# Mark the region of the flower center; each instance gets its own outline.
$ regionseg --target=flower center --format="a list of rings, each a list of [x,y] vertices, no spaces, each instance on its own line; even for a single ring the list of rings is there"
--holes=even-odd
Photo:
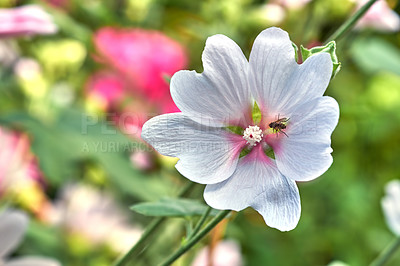
[[[247,143],[254,147],[257,143],[261,142],[263,135],[262,130],[256,125],[254,126],[248,126],[245,130],[243,134],[243,138],[247,141]]]

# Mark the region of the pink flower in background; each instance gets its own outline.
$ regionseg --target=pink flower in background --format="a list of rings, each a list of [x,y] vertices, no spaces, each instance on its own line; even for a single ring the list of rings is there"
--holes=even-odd
[[[122,99],[123,95],[124,95],[125,83],[122,77],[114,73],[110,72],[100,71],[91,76],[86,84],[87,93],[89,98],[93,98],[97,102],[99,103],[102,108],[106,110],[110,108],[112,104],[117,102]]]
[[[241,255],[240,246],[235,241],[229,240],[225,240],[227,241],[222,241],[218,243],[212,253],[212,257],[210,260],[210,251],[209,247],[205,247],[198,253],[193,262],[191,266],[206,266],[210,265],[217,266],[239,266],[243,265],[242,257]]]
[[[40,218],[43,210],[46,206],[47,202],[47,198],[44,192],[45,180],[39,168],[36,158],[30,151],[30,142],[27,135],[7,130],[0,127],[0,198],[7,198],[17,202]]]
[[[130,159],[132,163],[136,168],[144,170],[150,169],[153,165],[153,163],[150,154],[147,152],[138,150],[138,151],[135,152],[131,154]]]
[[[51,16],[43,10],[40,6],[34,5],[27,5],[19,7],[6,9],[0,9],[0,37],[5,37],[26,35],[47,34],[53,34],[57,32],[57,27],[54,23]]]
[[[170,95],[169,85],[165,77],[170,77],[177,71],[185,68],[187,61],[187,56],[184,48],[177,42],[158,31],[139,29],[122,29],[107,27],[99,30],[94,34],[94,42],[97,52],[96,60],[111,68],[106,72],[99,72],[90,78],[87,87],[89,98],[94,96],[101,102],[100,107],[106,110],[112,108],[117,114],[114,120],[115,124],[127,134],[140,138],[142,124],[152,116],[159,114],[175,112],[179,111]],[[124,101],[125,106],[117,110],[122,97]]]
[[[179,43],[171,39],[160,32],[140,29],[120,29],[109,27],[101,29],[94,34],[94,42],[101,61],[109,65],[129,81],[129,91],[138,98],[142,99],[146,102],[157,106],[156,111],[160,113],[173,112],[178,110],[172,100],[169,91],[169,86],[165,79],[165,75],[170,77],[178,70],[185,68],[187,61],[187,57],[184,49]]]
[[[91,186],[80,184],[71,184],[64,187],[59,198],[48,216],[52,223],[56,224],[65,228],[71,233],[83,236],[93,244],[108,244],[115,252],[122,252],[133,245],[139,238],[142,232],[140,228],[129,223],[128,218],[111,195],[105,192],[98,190]]]
[[[400,18],[398,14],[389,7],[386,1],[382,0],[378,0],[375,4],[373,4],[363,17],[360,19],[356,25],[356,28],[360,29],[367,28],[371,28],[383,31],[391,32],[395,32],[400,30]],[[361,8],[368,0],[355,0],[357,4],[357,9]]]
[[[51,5],[55,7],[63,8],[67,8],[70,4],[70,0],[43,0],[46,2]]]
[[[285,7],[289,9],[298,9],[302,7],[311,1],[312,0],[274,0],[276,1],[272,1]]]
[[[20,187],[33,182],[39,182],[42,178],[35,159],[30,152],[30,144],[28,138],[24,135],[0,128],[0,194],[10,190],[18,190]]]

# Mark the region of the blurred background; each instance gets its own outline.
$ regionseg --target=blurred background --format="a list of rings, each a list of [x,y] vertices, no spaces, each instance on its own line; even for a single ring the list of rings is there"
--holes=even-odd
[[[34,1],[0,0],[0,151],[0,206],[23,209],[30,217],[30,224],[23,241],[13,255],[33,254],[55,258],[64,265],[109,265],[122,253],[133,245],[152,218],[130,211],[129,206],[140,202],[155,201],[167,196],[173,197],[190,182],[179,175],[174,166],[177,160],[159,155],[140,140],[140,130],[144,122],[154,115],[178,111],[169,94],[169,78],[180,69],[193,69],[202,73],[201,55],[207,37],[218,33],[225,34],[236,42],[248,57],[255,37],[266,27],[277,26],[289,32],[292,41],[308,48],[322,44],[365,0],[213,0],[195,1],[173,0],[38,0]],[[332,137],[334,163],[326,173],[315,181],[298,184],[302,202],[302,215],[296,230],[284,233],[267,227],[259,214],[251,208],[236,214],[180,260],[175,265],[208,265],[207,254],[203,248],[209,246],[222,265],[327,265],[337,260],[352,265],[368,265],[395,237],[387,228],[380,204],[386,182],[400,178],[400,2],[395,0],[378,1],[352,31],[337,42],[337,54],[343,68],[332,81],[326,93],[338,101],[341,113],[339,123]],[[157,234],[157,239],[134,265],[156,265],[177,247],[185,234],[185,225],[192,221],[188,218],[171,218]],[[195,184],[187,196],[202,201],[203,186]],[[399,251],[387,265],[400,265]],[[12,17],[10,24],[2,22]]]

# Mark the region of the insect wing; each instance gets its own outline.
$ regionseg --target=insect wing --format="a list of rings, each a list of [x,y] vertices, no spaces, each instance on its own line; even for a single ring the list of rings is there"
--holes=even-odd
[[[285,118],[281,118],[275,121],[275,123],[285,123],[289,121],[289,118],[283,117]]]

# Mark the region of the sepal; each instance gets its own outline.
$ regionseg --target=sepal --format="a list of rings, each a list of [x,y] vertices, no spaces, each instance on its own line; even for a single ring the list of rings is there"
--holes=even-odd
[[[340,70],[341,68],[341,64],[338,60],[338,58],[336,54],[336,45],[335,41],[332,41],[327,44],[323,46],[317,46],[310,49],[308,49],[302,46],[301,44],[300,49],[300,50],[303,62],[308,58],[315,54],[325,52],[330,54],[333,65],[333,69],[331,79],[333,79]]]

